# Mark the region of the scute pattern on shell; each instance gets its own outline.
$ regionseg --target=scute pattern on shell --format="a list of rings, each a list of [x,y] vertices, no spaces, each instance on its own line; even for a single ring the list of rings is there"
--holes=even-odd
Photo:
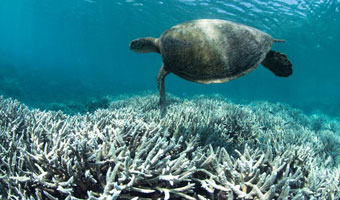
[[[223,20],[214,20],[202,19],[187,22],[173,27],[162,34],[160,38],[161,43],[160,47],[165,69],[187,80],[204,83],[212,83],[228,81],[239,77],[252,71],[265,57],[267,53],[271,48],[273,42],[273,38],[267,34],[251,27]]]

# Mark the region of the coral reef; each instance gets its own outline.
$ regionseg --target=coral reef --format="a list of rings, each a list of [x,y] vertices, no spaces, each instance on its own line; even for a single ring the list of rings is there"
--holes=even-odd
[[[316,120],[287,105],[264,102],[255,102],[244,105],[237,105],[219,96],[207,97],[202,96],[187,100],[182,100],[172,96],[169,100],[168,111],[165,117],[160,119],[157,95],[143,95],[145,96],[124,97],[111,103],[109,108],[97,110],[93,113],[81,114],[70,116],[61,112],[32,110],[17,101],[0,97],[0,199],[90,199],[94,200],[107,199],[329,199],[340,199],[339,120],[333,119],[329,127],[330,120]]]

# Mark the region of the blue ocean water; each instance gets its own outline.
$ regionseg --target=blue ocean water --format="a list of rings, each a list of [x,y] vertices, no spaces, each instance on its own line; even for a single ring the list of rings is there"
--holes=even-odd
[[[204,85],[186,81],[172,74],[166,78],[166,91],[181,97],[196,95],[222,94],[228,98],[243,101],[264,100],[289,103],[308,112],[321,111],[330,115],[340,116],[340,0],[311,1],[307,0],[271,0],[225,1],[203,0],[95,0],[29,0],[1,0],[0,10],[0,94],[18,99],[30,106],[44,108],[49,104],[69,101],[78,102],[85,102],[90,98],[98,98],[108,95],[113,96],[123,94],[129,94],[149,90],[157,91],[156,76],[162,63],[160,54],[137,54],[129,50],[129,42],[136,38],[149,36],[157,37],[168,28],[185,21],[203,18],[214,18],[230,20],[252,26],[264,31],[277,38],[283,39],[287,42],[275,44],[273,49],[286,53],[293,65],[293,75],[288,78],[279,78],[261,66],[251,73],[228,83]]]

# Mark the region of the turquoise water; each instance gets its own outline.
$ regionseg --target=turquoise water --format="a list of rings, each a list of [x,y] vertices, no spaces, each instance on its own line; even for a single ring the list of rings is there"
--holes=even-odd
[[[0,199],[230,199],[340,199],[340,0],[256,0],[250,1],[224,0],[60,0],[1,0],[0,5]],[[286,54],[293,65],[293,75],[287,78],[280,78],[261,66],[249,74],[227,83],[206,85],[190,82],[171,74],[166,77],[167,111],[164,116],[160,115],[156,76],[162,64],[161,56],[155,53],[137,54],[129,49],[130,40],[142,37],[158,37],[162,32],[179,23],[200,18],[213,18],[229,20],[255,27],[285,41],[274,45],[272,49]],[[56,109],[63,112],[49,112]]]
[[[248,75],[227,83],[206,85],[186,81],[174,75],[169,75],[166,79],[166,92],[182,97],[205,94],[221,94],[228,98],[243,101],[264,100],[288,103],[309,112],[321,111],[330,115],[340,116],[340,65],[340,0],[308,1],[287,0],[267,1],[262,0],[246,1],[179,0],[166,1],[138,0],[115,1],[111,0],[29,0],[2,0],[0,9],[0,94],[17,99],[33,107],[47,108],[49,104],[71,101],[80,103],[92,98],[100,98],[107,95],[114,96],[122,94],[130,94],[148,90],[157,91],[156,76],[161,65],[161,57],[157,54],[137,54],[129,50],[129,42],[135,38],[149,36],[157,37],[165,30],[181,22],[202,18],[214,18],[230,20],[255,27],[268,33],[276,38],[285,39],[286,43],[275,44],[273,48],[287,54],[293,65],[293,75],[288,78],[279,78],[261,66]]]

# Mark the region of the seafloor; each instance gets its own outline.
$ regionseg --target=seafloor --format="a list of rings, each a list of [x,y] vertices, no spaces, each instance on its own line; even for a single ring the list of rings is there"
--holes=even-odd
[[[220,96],[202,96],[185,100],[169,95],[167,113],[164,118],[160,118],[158,106],[158,96],[154,94],[124,97],[111,102],[107,109],[98,109],[92,113],[69,115],[60,112],[31,109],[17,101],[0,97],[0,199],[170,199],[340,199],[340,120],[322,115],[305,115],[301,111],[284,104],[263,102],[254,102],[242,105],[236,104]]]

